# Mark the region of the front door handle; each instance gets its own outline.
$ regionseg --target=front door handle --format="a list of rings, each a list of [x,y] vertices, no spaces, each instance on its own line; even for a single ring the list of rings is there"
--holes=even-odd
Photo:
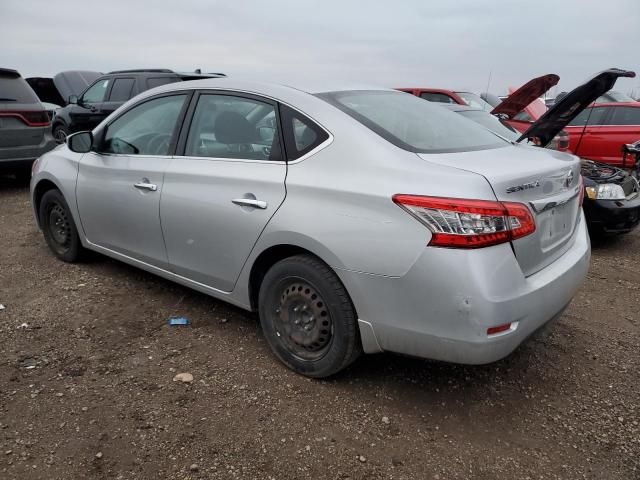
[[[267,202],[255,199],[245,198],[239,198],[237,199],[233,199],[232,202],[233,203],[240,206],[245,206],[257,208],[262,209],[266,209],[268,205]]]
[[[142,181],[135,184],[134,183],[134,187],[138,189],[151,191],[153,192],[157,191],[157,185],[155,184],[150,183]]]

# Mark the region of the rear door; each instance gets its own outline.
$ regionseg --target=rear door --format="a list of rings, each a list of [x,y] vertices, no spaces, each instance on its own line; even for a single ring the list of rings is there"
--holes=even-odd
[[[80,162],[76,190],[76,196],[82,227],[89,241],[94,244],[134,259],[165,269],[167,268],[167,257],[160,224],[160,200],[163,190],[163,177],[170,161],[189,96],[187,93],[175,93],[143,100],[106,125],[104,133],[96,132],[97,151],[85,154]]]
[[[570,122],[564,129],[569,136],[569,150],[580,157],[596,161],[603,161],[603,157],[604,151],[602,150],[603,142],[605,141],[606,131],[602,128],[610,114],[610,108],[602,106],[597,106],[588,108],[583,111]],[[618,158],[621,159],[621,153]]]
[[[625,144],[634,143],[640,139],[640,103],[638,107],[630,106],[609,106],[610,115],[606,119],[605,123],[600,129],[597,144],[593,146],[595,152],[603,162],[620,166],[622,165],[622,146]]]
[[[160,210],[170,266],[175,273],[220,290],[231,291],[247,258],[265,226],[284,200],[287,167],[283,152],[276,102],[261,97],[233,92],[202,92],[192,103],[188,117],[192,117],[188,130],[184,128],[179,147],[180,155],[175,156],[166,172]]]
[[[135,78],[131,77],[116,77],[112,79],[112,84],[108,92],[108,94],[101,106],[101,113],[105,118],[122,105],[134,96]]]

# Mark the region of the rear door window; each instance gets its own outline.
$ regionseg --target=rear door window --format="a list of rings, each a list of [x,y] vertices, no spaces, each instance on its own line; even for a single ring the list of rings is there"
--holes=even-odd
[[[105,97],[110,81],[109,79],[104,79],[97,82],[88,89],[85,92],[82,97],[82,102],[88,104],[99,103],[104,101]]]
[[[135,81],[133,78],[118,78],[114,79],[112,88],[110,94],[109,100],[112,102],[125,102],[131,98],[132,91]]]
[[[159,86],[177,82],[180,80],[176,77],[151,77],[146,80],[148,89],[154,88]]]
[[[329,138],[329,134],[321,127],[304,115],[284,105],[281,105],[281,112],[284,138],[286,151],[288,160],[295,160],[310,152]]]
[[[570,126],[585,126],[588,121],[588,125],[603,125],[604,120],[608,111],[608,107],[594,107],[585,109],[568,124]]]
[[[614,125],[640,125],[640,108],[630,107],[610,107],[612,110],[612,114],[607,124]]]
[[[197,157],[260,160],[271,160],[278,161],[282,158],[275,104],[247,97],[219,94],[200,94],[186,141],[185,156]]]

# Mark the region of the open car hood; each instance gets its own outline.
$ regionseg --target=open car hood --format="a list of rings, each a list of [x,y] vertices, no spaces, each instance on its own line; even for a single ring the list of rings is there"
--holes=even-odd
[[[560,76],[553,74],[548,74],[532,79],[509,95],[510,96],[496,106],[490,113],[505,115],[510,119],[526,108],[530,104],[549,90],[559,82]]]
[[[526,139],[536,139],[534,143],[545,146],[572,120],[600,96],[613,88],[616,81],[619,77],[626,77],[631,78],[635,77],[635,72],[614,68],[599,73],[590,80],[571,91],[559,101],[554,104],[550,109],[528,128],[517,141],[519,142]]]
[[[67,71],[56,74],[53,78],[53,82],[60,95],[64,101],[64,105],[66,105],[70,95],[79,95],[83,93],[86,88],[103,74],[99,72],[89,71]]]

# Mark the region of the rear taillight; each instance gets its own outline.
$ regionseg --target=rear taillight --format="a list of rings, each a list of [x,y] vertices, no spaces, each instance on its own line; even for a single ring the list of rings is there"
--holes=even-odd
[[[535,223],[530,211],[526,205],[520,203],[422,196],[401,194],[393,195],[393,201],[413,216],[432,232],[432,238],[428,245],[453,248],[479,248],[507,242],[529,235],[535,231]]]
[[[5,117],[12,117],[16,118],[20,120],[28,126],[35,127],[41,127],[48,126],[50,122],[49,117],[46,111],[0,111],[0,116]]]

